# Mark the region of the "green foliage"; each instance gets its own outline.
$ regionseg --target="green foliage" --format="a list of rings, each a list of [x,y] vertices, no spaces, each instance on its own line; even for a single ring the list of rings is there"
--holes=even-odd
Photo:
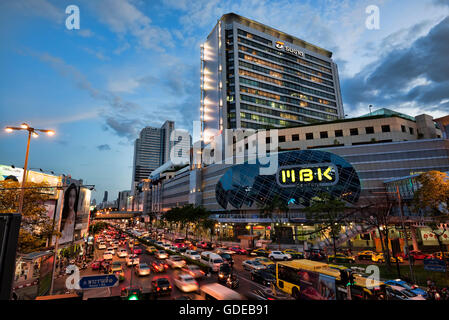
[[[59,232],[56,231],[52,221],[47,215],[47,210],[44,202],[52,198],[49,192],[48,183],[42,183],[26,182],[25,187],[24,195],[23,204],[22,219],[19,233],[18,250],[19,253],[28,253],[41,250],[45,247],[47,239],[54,235],[59,235]],[[19,202],[21,190],[21,183],[10,180],[0,181],[0,189],[5,189],[0,191],[0,212],[9,213],[18,212]]]
[[[89,231],[91,234],[95,234],[100,232],[104,229],[108,227],[108,224],[105,222],[98,222],[89,226]]]

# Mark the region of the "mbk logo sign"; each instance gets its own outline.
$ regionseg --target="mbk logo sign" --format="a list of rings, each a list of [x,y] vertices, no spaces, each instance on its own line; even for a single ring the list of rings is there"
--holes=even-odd
[[[300,51],[296,49],[294,49],[285,45],[284,42],[278,41],[276,41],[275,46],[278,49],[280,49],[293,54],[303,57],[304,56],[304,52]]]
[[[279,49],[283,49],[284,47],[284,43],[283,42],[277,41],[275,45],[275,47]]]

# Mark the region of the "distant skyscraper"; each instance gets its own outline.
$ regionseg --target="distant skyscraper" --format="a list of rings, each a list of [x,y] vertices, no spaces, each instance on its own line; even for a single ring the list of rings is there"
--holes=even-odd
[[[339,77],[336,63],[332,59],[332,52],[280,31],[233,13],[229,13],[222,16],[207,38],[201,49],[201,112],[202,130],[205,142],[222,129],[252,128],[257,129],[276,127],[289,127],[344,118],[343,104],[341,99]]]
[[[108,191],[105,191],[104,193],[103,202],[107,202],[108,200]]]
[[[141,130],[139,137],[135,142],[132,183],[131,190],[134,191],[135,185],[143,179],[147,179],[151,172],[163,164],[170,159],[170,152],[176,142],[170,140],[171,135],[174,130],[174,121],[165,121],[161,128],[150,127],[146,127]]]

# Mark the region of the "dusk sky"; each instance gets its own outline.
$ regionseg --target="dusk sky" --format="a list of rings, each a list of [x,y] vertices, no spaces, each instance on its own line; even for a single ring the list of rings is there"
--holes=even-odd
[[[67,174],[97,187],[93,197],[101,202],[104,191],[108,190],[110,200],[116,199],[118,191],[130,189],[134,141],[143,126],[161,126],[165,120],[174,120],[176,127],[192,131],[192,121],[199,120],[200,92],[200,46],[223,13],[233,12],[285,32],[333,52],[333,59],[338,64],[345,114],[351,117],[369,113],[369,103],[376,109],[385,107],[414,116],[423,112],[436,117],[449,114],[449,0],[319,1],[282,0],[278,1],[248,0],[234,1],[144,0],[1,0],[0,8],[0,127],[17,126],[24,121],[37,128],[53,129],[58,133],[53,137],[42,136],[31,141],[29,167]],[[0,130],[0,164],[23,167],[26,144],[26,132],[7,133]],[[65,21],[68,16],[64,11],[68,5],[77,5],[80,10],[80,30],[67,30]],[[365,25],[368,14],[364,11],[371,4],[380,8],[380,30],[368,30]]]

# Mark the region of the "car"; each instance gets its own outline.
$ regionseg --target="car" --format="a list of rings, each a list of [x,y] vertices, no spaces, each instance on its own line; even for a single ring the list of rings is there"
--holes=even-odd
[[[145,250],[146,252],[147,253],[151,255],[152,255],[158,250],[153,246],[146,246]]]
[[[117,249],[119,245],[119,244],[118,240],[117,242],[111,242],[111,246],[113,249]]]
[[[101,242],[98,244],[98,249],[101,250],[107,249],[106,248],[106,247],[105,243]]]
[[[154,254],[157,259],[167,259],[168,257],[168,255],[166,251],[162,250],[158,250],[158,251],[154,253],[156,254]]]
[[[339,263],[337,262],[344,263],[355,263],[356,261],[355,257],[346,255],[342,253],[336,253],[338,254],[333,254],[328,256],[328,261],[330,262],[334,262]]]
[[[248,271],[260,269],[264,269],[267,267],[263,265],[263,264],[258,261],[252,260],[245,260],[247,261],[243,261],[242,264],[243,269]]]
[[[142,249],[138,247],[134,247],[132,251],[134,254],[142,254]]]
[[[112,263],[109,272],[112,274],[116,274],[120,282],[125,280],[125,274],[123,270],[123,268],[120,262],[117,261]]]
[[[229,263],[231,266],[234,265],[234,261],[231,255],[227,253],[219,253],[218,255],[225,261],[223,262]]]
[[[162,246],[164,243],[160,241],[156,241],[155,244],[159,246]]]
[[[230,250],[226,247],[219,247],[214,250],[214,252],[218,254],[225,253],[226,253],[231,255],[235,253],[234,251]]]
[[[233,252],[241,255],[242,254],[246,254],[248,253],[247,250],[241,248],[237,246],[231,246],[233,247],[229,247],[229,250],[233,251]]]
[[[327,258],[325,253],[323,249],[308,249],[306,250],[305,251],[305,257],[310,260],[317,261],[327,261]]]
[[[108,251],[103,254],[103,259],[106,260],[112,260],[113,258],[113,254],[110,252]]]
[[[200,241],[202,242],[198,242],[196,245],[198,248],[207,249],[208,245],[208,243],[204,241]]]
[[[160,260],[154,260],[150,265],[151,269],[155,272],[163,272],[167,270],[168,268],[168,264]]]
[[[262,264],[266,266],[271,265],[275,265],[275,263],[273,261],[266,257],[257,257],[251,260],[258,261]]]
[[[135,239],[134,241],[134,245],[139,245],[140,244],[139,240]]]
[[[292,257],[292,259],[304,259],[305,256],[304,253],[297,251],[293,249],[286,249],[282,251],[285,253],[287,253],[291,255]]]
[[[167,264],[172,268],[181,268],[185,266],[186,264],[186,262],[181,256],[177,255],[171,255],[166,261]]]
[[[251,271],[251,275],[250,277],[252,281],[261,283],[265,286],[269,286],[277,281],[276,280],[276,279],[271,272],[268,271],[263,269],[259,269],[257,270],[253,270]]]
[[[152,286],[152,292],[157,295],[161,295],[166,294],[170,295],[172,290],[172,287],[169,281],[168,277],[154,277],[151,282]]]
[[[100,260],[94,260],[96,261],[92,262],[91,267],[92,270],[99,270],[103,261],[105,260],[102,259],[98,259]]]
[[[423,260],[430,257],[430,255],[428,254],[423,253],[420,251],[416,250],[412,250],[411,252],[410,250],[410,255],[416,260]],[[408,259],[408,255],[406,254],[404,255],[402,255],[404,259]]]
[[[418,295],[420,295],[425,298],[429,297],[428,296],[427,292],[416,285],[411,285],[405,281],[404,281],[400,279],[396,279],[394,280],[390,280],[383,282],[388,285],[389,285],[402,287]]]
[[[383,263],[385,262],[385,258],[383,253],[377,253],[371,257],[373,262],[378,262]],[[404,262],[403,258],[401,256],[393,257],[391,254],[390,257],[390,262],[391,262],[395,263],[397,259],[397,262],[402,263]]]
[[[270,253],[271,252],[267,250],[262,248],[257,248],[259,249],[256,249],[250,252],[250,255],[253,256],[263,256],[268,257],[268,256]]]
[[[423,296],[419,295],[416,294],[409,290],[404,288],[404,287],[392,285],[387,285],[386,287],[386,291],[387,299],[390,300],[426,300]]]
[[[373,251],[369,250],[364,250],[366,251],[362,251],[357,254],[357,259],[360,260],[368,260],[372,261],[372,257],[376,255],[377,253]]]
[[[119,249],[117,252],[117,256],[120,258],[126,258],[128,255],[128,251],[125,249]]]
[[[443,260],[443,255],[446,260],[449,260],[449,252],[445,252],[439,251],[440,252],[436,252],[432,254],[432,258],[433,257],[437,259]]]
[[[218,282],[221,283],[226,283],[226,281],[229,275],[232,274],[232,269],[231,265],[227,263],[224,263],[220,265],[217,275],[218,275]]]
[[[178,247],[171,245],[170,246],[167,250],[173,251],[174,252],[178,252]]]
[[[268,259],[269,258],[273,260],[291,260],[292,258],[292,256],[290,254],[282,252],[283,251],[273,251],[268,255]]]
[[[190,275],[189,274],[185,274],[179,273],[181,274],[176,274],[173,278],[174,283],[176,287],[178,287],[181,291],[185,292],[189,292],[198,291],[199,289],[199,285],[197,281]]]
[[[196,265],[187,265],[180,269],[184,272],[189,274],[196,279],[205,277],[204,276],[206,272],[202,271],[200,267]]]
[[[160,246],[166,250],[170,250],[171,245],[167,243],[164,243]]]
[[[200,254],[197,251],[193,250],[186,250],[183,255],[193,260],[197,260],[199,261],[201,257],[200,258]]]
[[[108,251],[113,255],[115,255],[115,251],[113,247],[109,247],[109,249],[108,247],[106,251]]]
[[[138,258],[137,255],[128,255],[130,256],[126,257],[126,264],[128,267],[139,264],[140,262],[139,256]]]
[[[145,276],[150,275],[150,267],[145,263],[137,263],[134,268],[136,275],[141,276]]]
[[[274,264],[266,265],[266,269],[265,270],[270,273],[274,275],[276,274],[276,264],[272,263]]]

